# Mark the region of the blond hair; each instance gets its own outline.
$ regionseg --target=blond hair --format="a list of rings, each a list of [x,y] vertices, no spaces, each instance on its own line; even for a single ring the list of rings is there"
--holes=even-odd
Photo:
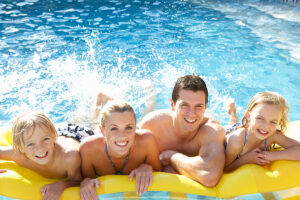
[[[122,100],[111,100],[101,109],[100,116],[100,125],[103,127],[105,127],[105,125],[107,118],[111,113],[116,112],[120,112],[122,113],[128,111],[126,112],[130,112],[134,115],[135,121],[136,119],[136,115],[134,111],[134,110],[131,105],[126,102]]]
[[[247,107],[246,112],[250,112],[255,106],[259,104],[264,103],[271,105],[276,105],[280,107],[282,111],[282,115],[280,120],[279,123],[279,129],[283,134],[287,129],[287,124],[289,120],[288,117],[289,108],[287,104],[285,99],[282,96],[275,92],[265,91],[264,92],[260,92],[255,94],[250,101]],[[243,127],[247,127],[248,122],[246,117],[246,113],[245,113],[242,119],[242,125]]]
[[[18,150],[24,153],[23,149],[24,143],[24,134],[31,128],[35,128],[36,126],[40,126],[42,125],[48,129],[52,135],[50,136],[55,140],[57,136],[57,132],[55,127],[54,125],[48,117],[44,114],[40,112],[36,111],[29,111],[31,112],[24,113],[17,117],[15,120],[13,124],[12,131],[13,140],[12,144],[14,150]]]

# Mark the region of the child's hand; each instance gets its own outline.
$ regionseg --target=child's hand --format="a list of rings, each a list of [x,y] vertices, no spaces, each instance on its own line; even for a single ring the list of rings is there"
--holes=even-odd
[[[133,177],[136,176],[136,193],[139,195],[143,195],[141,194],[145,192],[149,189],[147,188],[152,185],[153,178],[152,171],[152,166],[151,166],[147,164],[142,164],[137,168],[131,171],[131,172],[129,175],[130,180],[132,181]]]
[[[176,153],[178,152],[171,150],[166,150],[164,151],[160,154],[160,160],[162,165],[165,166],[170,165],[170,160],[172,156]]]
[[[7,171],[8,170],[2,169],[0,169],[0,173],[3,173]]]
[[[246,163],[252,164],[250,163],[257,164],[263,166],[269,164],[270,162],[267,158],[262,152],[263,151],[258,148],[255,149],[249,152],[242,156],[246,161]]]
[[[65,183],[62,181],[57,181],[57,182],[50,184],[44,185],[41,190],[42,196],[43,194],[43,200],[59,200],[59,199],[65,188]]]
[[[95,190],[95,187],[98,188],[100,184],[99,180],[97,179],[86,178],[81,182],[80,187],[80,194],[81,200],[98,200],[97,194]]]
[[[262,151],[261,153],[263,154],[266,159],[270,161],[275,160],[273,154],[274,156],[274,152],[266,151]]]

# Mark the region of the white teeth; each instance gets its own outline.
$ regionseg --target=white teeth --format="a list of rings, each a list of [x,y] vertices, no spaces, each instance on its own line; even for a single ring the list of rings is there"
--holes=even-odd
[[[195,122],[197,120],[193,120],[187,119],[185,117],[185,120],[191,123]]]
[[[259,132],[263,133],[261,134],[266,134],[268,132],[261,129],[259,129]]]
[[[126,141],[119,141],[121,142],[117,142],[115,143],[119,146],[123,146],[127,145],[128,142]]]
[[[45,154],[40,155],[36,155],[36,157],[42,157],[46,156],[47,152],[43,153]]]

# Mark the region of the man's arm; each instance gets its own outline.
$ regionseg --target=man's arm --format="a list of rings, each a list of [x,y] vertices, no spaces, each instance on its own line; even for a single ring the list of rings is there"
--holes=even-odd
[[[190,157],[178,152],[172,151],[164,151],[161,155],[164,161],[164,156],[169,157],[169,161],[173,168],[179,172],[179,173],[191,178],[204,185],[208,187],[212,187],[216,185],[221,177],[223,171],[225,160],[224,146],[225,134],[225,130],[221,127],[216,127],[214,128],[205,128],[205,132],[206,136],[202,138],[201,145],[198,156]]]

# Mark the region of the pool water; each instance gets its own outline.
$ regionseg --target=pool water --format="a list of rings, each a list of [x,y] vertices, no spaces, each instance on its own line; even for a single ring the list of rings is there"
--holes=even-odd
[[[0,126],[11,126],[13,120],[18,114],[28,110],[35,109],[43,111],[56,123],[65,121],[73,117],[76,110],[83,115],[91,104],[97,91],[101,90],[116,97],[127,99],[134,107],[140,119],[145,111],[145,102],[149,95],[149,90],[153,90],[157,100],[157,108],[170,108],[169,101],[174,82],[179,76],[195,73],[201,75],[207,83],[209,91],[209,109],[223,125],[228,121],[225,104],[228,99],[235,98],[240,119],[251,97],[257,92],[267,90],[279,92],[290,103],[290,121],[299,120],[300,103],[300,3],[256,0],[240,1],[227,0],[223,1],[197,0],[176,1],[172,0],[103,0],[99,1],[89,0],[29,0],[21,1],[1,0],[0,8]],[[151,82],[152,89],[148,89]]]
[[[299,120],[300,102],[300,2],[267,0],[219,0],[107,0],[28,0],[22,1],[0,0],[0,127],[12,125],[13,120],[18,114],[33,109],[42,110],[56,123],[72,119],[77,112],[83,118],[88,115],[89,110],[98,91],[103,91],[117,98],[124,98],[133,105],[139,119],[144,115],[147,99],[152,95],[156,96],[157,108],[170,108],[169,101],[174,82],[180,76],[194,73],[201,75],[207,83],[209,94],[208,108],[222,124],[226,124],[228,120],[225,104],[231,98],[235,99],[240,119],[251,97],[257,92],[267,90],[279,92],[288,101],[290,108],[290,121]],[[235,198],[238,199],[261,199],[258,194]],[[191,200],[199,197],[189,196]]]

